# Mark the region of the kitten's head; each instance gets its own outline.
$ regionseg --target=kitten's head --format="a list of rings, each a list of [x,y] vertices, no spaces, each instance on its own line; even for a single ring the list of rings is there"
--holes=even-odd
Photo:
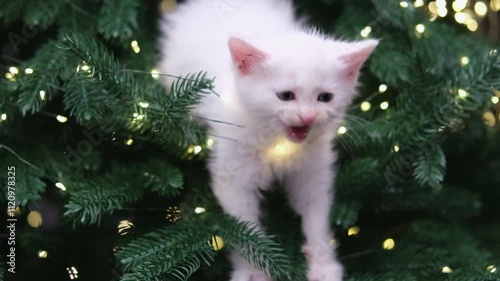
[[[261,38],[257,40],[255,46],[241,39],[231,38],[229,42],[229,49],[233,60],[237,90],[242,104],[252,116],[263,122],[276,118],[280,120],[283,126],[283,131],[292,142],[303,142],[308,136],[321,134],[324,130],[333,129],[326,126],[335,126],[339,124],[354,96],[360,69],[365,61],[378,44],[378,40],[368,40],[351,43],[342,42],[322,37],[315,34],[293,33],[270,38]]]

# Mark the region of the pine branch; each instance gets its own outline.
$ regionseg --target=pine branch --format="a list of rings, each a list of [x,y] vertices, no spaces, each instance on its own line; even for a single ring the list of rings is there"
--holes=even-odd
[[[428,185],[432,187],[438,187],[444,179],[445,174],[446,160],[443,150],[437,145],[432,145],[431,151],[422,151],[415,162],[413,164],[415,168],[414,172],[414,176],[417,181],[422,185]]]
[[[145,187],[157,193],[161,196],[166,196],[171,197],[178,196],[183,187],[184,181],[183,176],[180,170],[176,167],[162,159],[156,159],[150,161],[144,165],[143,165],[142,169],[146,178]]]
[[[66,68],[66,62],[64,59],[64,51],[57,47],[55,42],[49,42],[41,48],[33,58],[22,65],[21,69],[29,68],[33,68],[33,74],[19,74],[18,82],[19,88],[19,96],[16,102],[23,114],[39,112],[57,93],[59,85],[59,74],[61,70]],[[43,98],[39,92],[44,91]]]
[[[130,39],[138,27],[137,18],[138,15],[139,1],[135,0],[106,0],[100,12],[98,24],[98,31],[103,34],[106,39],[116,39],[123,44]]]
[[[74,222],[74,226],[78,223],[85,224],[98,224],[103,214],[111,215],[117,210],[122,208],[128,204],[136,201],[142,198],[143,190],[139,188],[140,184],[129,174],[124,170],[107,175],[95,180],[80,179],[67,182],[67,188],[76,190],[70,193],[71,196],[69,201],[65,206],[65,216],[70,217]]]

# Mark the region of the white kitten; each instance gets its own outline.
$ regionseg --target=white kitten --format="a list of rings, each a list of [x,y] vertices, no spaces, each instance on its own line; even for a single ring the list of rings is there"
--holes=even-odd
[[[207,121],[211,134],[216,136],[209,167],[211,173],[213,190],[224,210],[231,215],[245,221],[259,222],[259,189],[265,189],[274,177],[281,180],[288,194],[292,207],[301,215],[306,242],[303,248],[309,265],[308,281],[342,281],[342,267],[337,261],[330,243],[332,236],[329,220],[329,213],[333,199],[334,164],[336,157],[331,145],[347,108],[354,96],[360,68],[379,42],[374,39],[351,43],[337,41],[317,33],[304,31],[299,21],[295,20],[291,1],[277,0],[191,0],[181,5],[173,12],[165,15],[161,25],[162,30],[160,72],[176,75],[184,75],[205,70],[209,77],[215,77],[215,91],[222,96],[207,95],[192,114],[207,119],[228,122],[237,126]],[[272,280],[233,252],[231,259],[234,266],[232,281]],[[173,81],[166,79],[167,86]]]

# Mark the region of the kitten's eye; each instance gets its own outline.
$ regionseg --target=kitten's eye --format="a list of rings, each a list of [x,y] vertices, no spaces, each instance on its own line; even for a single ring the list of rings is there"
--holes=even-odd
[[[333,99],[334,95],[331,93],[321,93],[318,97],[318,101],[321,102],[327,103],[331,101]]]
[[[278,98],[284,101],[290,101],[295,99],[295,96],[293,92],[289,91],[283,91],[285,92],[281,92],[277,93]]]

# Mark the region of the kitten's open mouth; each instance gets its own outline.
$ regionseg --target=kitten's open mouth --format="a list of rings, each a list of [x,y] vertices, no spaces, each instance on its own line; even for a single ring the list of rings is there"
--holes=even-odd
[[[297,142],[301,142],[305,140],[307,138],[310,127],[308,126],[287,126],[286,129],[288,136],[292,141]]]

